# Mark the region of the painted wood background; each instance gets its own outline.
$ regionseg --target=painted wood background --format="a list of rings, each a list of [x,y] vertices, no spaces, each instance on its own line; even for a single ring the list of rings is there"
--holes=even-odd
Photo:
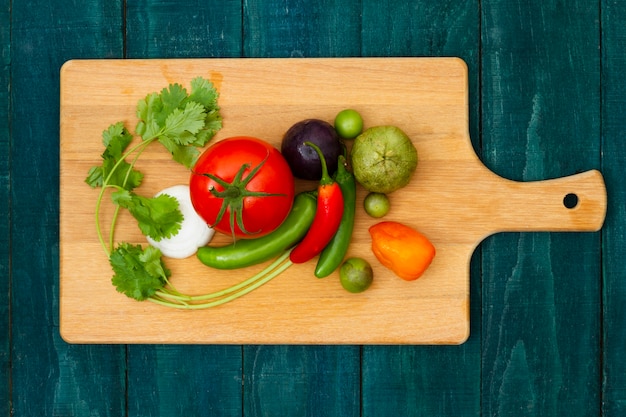
[[[267,0],[184,2],[149,0],[74,0],[69,2],[0,0],[0,416],[15,416],[574,416],[626,416],[626,273],[623,260],[626,253],[624,165],[626,158],[626,3],[614,0],[444,0],[436,2],[421,0]],[[596,168],[604,172],[610,202],[604,229],[597,233],[507,233],[488,238],[477,250],[472,260],[471,338],[462,346],[259,346],[67,345],[58,335],[58,302],[59,68],[71,58],[294,57],[303,56],[459,56],[469,64],[471,133],[476,151],[491,170],[515,180],[545,179]]]

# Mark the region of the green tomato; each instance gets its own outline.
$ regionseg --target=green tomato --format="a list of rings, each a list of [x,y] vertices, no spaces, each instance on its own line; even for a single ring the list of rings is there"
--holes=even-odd
[[[373,271],[370,264],[364,259],[354,257],[356,258],[349,258],[344,262],[340,268],[340,282],[344,289],[352,293],[359,293],[364,291],[369,288],[373,281]]]
[[[390,208],[390,204],[389,199],[387,195],[383,193],[374,192],[370,192],[364,199],[364,208],[367,214],[372,217],[376,218],[380,218],[386,215]]]
[[[338,113],[334,121],[334,125],[335,129],[340,136],[345,139],[354,139],[363,131],[363,120],[360,114],[356,110],[350,109],[345,109]]]
[[[350,153],[351,164],[355,178],[365,189],[371,192],[390,193],[407,185],[416,169],[418,161],[417,149],[405,132],[395,126],[389,125],[381,125],[369,128],[354,139]]]

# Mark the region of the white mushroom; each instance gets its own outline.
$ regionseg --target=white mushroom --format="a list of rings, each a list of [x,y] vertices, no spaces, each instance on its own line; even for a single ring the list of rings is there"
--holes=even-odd
[[[183,216],[181,227],[177,234],[168,238],[164,238],[157,242],[153,238],[147,237],[148,242],[153,246],[161,251],[163,255],[167,257],[181,259],[189,257],[195,254],[198,248],[206,245],[211,239],[215,232],[196,212],[192,204],[188,185],[176,185],[160,191],[157,195],[165,194],[175,198],[178,202],[180,210]]]

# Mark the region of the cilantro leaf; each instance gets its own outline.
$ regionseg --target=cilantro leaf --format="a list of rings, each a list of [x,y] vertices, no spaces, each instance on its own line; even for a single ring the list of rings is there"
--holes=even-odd
[[[182,164],[187,168],[191,168],[199,155],[199,151],[195,148],[202,147],[208,143],[222,126],[222,120],[217,103],[218,94],[213,84],[200,76],[191,81],[191,95],[180,84],[171,84],[160,92],[147,95],[144,99],[139,101],[137,107],[137,116],[139,120],[136,126],[136,133],[141,136],[144,141],[157,139],[172,155],[174,160]]]
[[[138,226],[143,234],[152,238],[156,241],[173,236],[179,231],[183,218],[183,216],[178,207],[178,202],[174,197],[164,194],[151,198],[147,198],[125,190],[119,190],[112,194],[113,202],[121,207],[128,209],[133,216],[138,222]]]
[[[218,109],[217,103],[218,95],[217,91],[214,87],[213,83],[201,77],[195,77],[191,82],[191,93],[189,97],[190,100],[200,103],[203,106],[208,109]]]
[[[202,147],[208,143],[213,137],[222,127],[222,119],[219,110],[214,110],[207,113],[206,115],[204,128],[196,135],[196,141],[192,144],[198,147]]]
[[[180,145],[188,145],[194,142],[194,135],[200,131],[204,127],[206,114],[205,114],[203,106],[195,102],[188,102],[183,109],[174,109],[166,118],[163,130],[163,135],[168,137]]]
[[[161,258],[161,251],[149,245],[144,251],[140,245],[133,245],[126,243],[120,243],[110,256],[109,261],[114,273],[112,281],[118,292],[122,293],[138,301],[142,301],[150,297],[165,285],[167,278],[172,274],[165,266]]]
[[[85,180],[86,183],[93,188],[100,187],[103,185],[104,179],[104,168],[101,166],[95,166],[91,167]]]
[[[132,136],[125,128],[123,122],[119,122],[109,126],[102,134],[102,140],[107,152],[113,157],[119,159],[132,140]]]
[[[180,108],[184,106],[185,101],[187,100],[188,96],[186,89],[179,84],[170,84],[168,88],[162,89],[161,94],[161,100],[163,104],[163,113],[162,117],[166,117],[175,110]],[[162,119],[158,121],[161,125],[164,120]]]
[[[142,136],[145,141],[166,136],[182,145],[187,145],[194,141],[192,136],[199,132],[203,127],[206,116],[205,107],[198,103],[188,100],[186,90],[177,84],[171,84],[169,89],[163,89],[160,94],[152,93],[138,103],[137,115],[140,120],[137,127],[138,134]]]
[[[199,103],[205,107],[206,111],[205,126],[196,136],[196,142],[192,144],[198,147],[202,147],[222,128],[222,120],[217,102],[219,95],[212,82],[201,77],[196,77],[191,82],[191,93],[189,99]]]
[[[178,144],[168,137],[162,137],[159,141],[172,155],[173,159],[177,162],[188,168],[190,168],[194,165],[200,154],[199,150],[192,146],[186,146]]]
[[[136,127],[136,133],[146,140],[157,137],[160,131],[159,115],[163,110],[163,103],[158,93],[152,93],[147,95],[145,99],[138,101],[136,114],[139,119],[139,121]]]
[[[103,160],[102,165],[92,167],[89,171],[85,182],[93,188],[104,186],[104,184],[117,186],[128,190],[132,190],[140,185],[144,175],[133,169],[130,164],[122,159],[125,150],[133,139],[132,135],[126,130],[122,121],[112,125],[102,133],[102,137],[105,150],[101,156]]]

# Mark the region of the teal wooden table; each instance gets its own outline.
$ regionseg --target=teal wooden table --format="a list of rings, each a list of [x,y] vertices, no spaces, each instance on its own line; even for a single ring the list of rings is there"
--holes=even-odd
[[[595,416],[618,417],[626,415],[626,274],[623,260],[626,253],[624,166],[626,155],[626,2],[614,0],[470,0],[466,1],[266,0],[185,2],[146,0],[80,0],[69,2],[0,0],[0,416],[318,416]],[[549,179],[595,168],[604,172],[610,202],[604,228],[598,233],[507,233],[490,237],[479,246],[471,263],[471,337],[461,346],[277,346],[69,345],[59,337],[59,69],[66,60],[76,58],[262,57],[316,57],[320,56],[459,56],[468,63],[470,78],[470,132],[479,157],[496,173],[515,180]]]

